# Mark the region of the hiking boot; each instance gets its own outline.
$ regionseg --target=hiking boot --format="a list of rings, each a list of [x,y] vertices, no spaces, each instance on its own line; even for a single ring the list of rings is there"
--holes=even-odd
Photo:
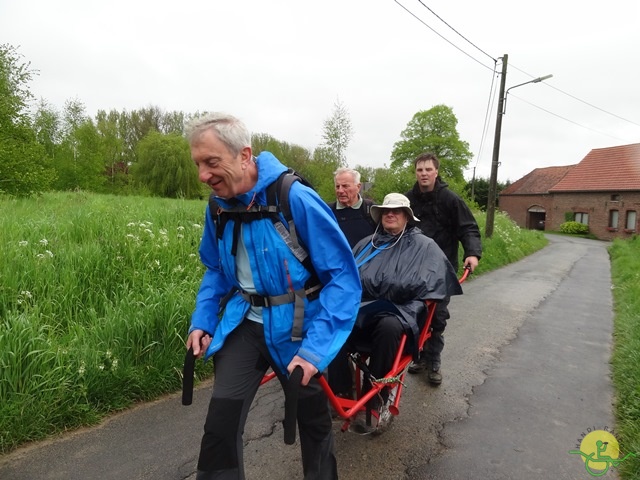
[[[440,372],[440,363],[432,363],[429,367],[427,376],[429,383],[433,386],[439,386],[442,382],[442,376]]]
[[[411,374],[415,374],[420,373],[427,369],[428,363],[426,358],[422,357],[420,357],[417,361],[413,361],[409,364],[408,371]]]

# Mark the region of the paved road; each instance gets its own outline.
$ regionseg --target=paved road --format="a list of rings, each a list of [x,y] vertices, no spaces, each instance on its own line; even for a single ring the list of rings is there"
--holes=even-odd
[[[609,261],[605,243],[550,235],[551,245],[518,263],[473,279],[464,285],[465,295],[455,298],[451,303],[452,320],[447,330],[443,364],[444,383],[438,388],[429,387],[422,377],[409,377],[400,412],[389,432],[375,438],[340,433],[336,423],[336,439],[341,479],[455,480],[478,479],[591,479],[579,457],[568,454],[586,428],[613,426],[612,391],[609,373],[612,333],[612,309]],[[193,406],[183,407],[177,394],[114,416],[101,425],[28,446],[0,458],[0,476],[2,480],[66,479],[161,480],[194,479],[196,456],[208,399],[210,384],[196,390]],[[283,397],[276,382],[271,382],[259,391],[245,433],[245,461],[248,479],[275,480],[302,478],[298,447],[284,445],[281,425]],[[603,478],[616,478],[613,471]]]

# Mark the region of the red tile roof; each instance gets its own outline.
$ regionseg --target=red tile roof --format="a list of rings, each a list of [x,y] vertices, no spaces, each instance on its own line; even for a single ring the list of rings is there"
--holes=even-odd
[[[564,166],[540,168],[535,169],[525,176],[510,185],[500,192],[500,196],[507,195],[520,195],[543,194],[547,194],[549,190],[557,184],[575,165]]]
[[[640,190],[640,143],[634,144],[597,149],[593,149],[578,165],[571,169],[567,173],[556,185],[549,189],[550,192],[603,191],[619,191]]]

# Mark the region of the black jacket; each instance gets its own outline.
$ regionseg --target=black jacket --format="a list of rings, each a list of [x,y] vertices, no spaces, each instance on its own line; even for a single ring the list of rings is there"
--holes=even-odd
[[[405,194],[410,201],[414,215],[421,220],[417,225],[425,235],[435,240],[456,270],[458,270],[458,244],[461,243],[463,247],[463,259],[474,255],[480,260],[482,253],[481,235],[476,221],[471,211],[463,200],[456,194],[449,189],[446,183],[437,176],[435,188],[432,192],[421,192],[417,182],[412,189]]]

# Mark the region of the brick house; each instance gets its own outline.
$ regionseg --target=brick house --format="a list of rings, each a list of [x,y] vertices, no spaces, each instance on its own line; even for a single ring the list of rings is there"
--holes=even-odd
[[[611,240],[615,238],[626,238],[638,233],[640,226],[640,143],[592,150],[579,164],[559,167],[538,168],[510,185],[499,194],[499,208],[522,228],[557,230],[568,218],[588,225],[591,233],[601,240]]]

